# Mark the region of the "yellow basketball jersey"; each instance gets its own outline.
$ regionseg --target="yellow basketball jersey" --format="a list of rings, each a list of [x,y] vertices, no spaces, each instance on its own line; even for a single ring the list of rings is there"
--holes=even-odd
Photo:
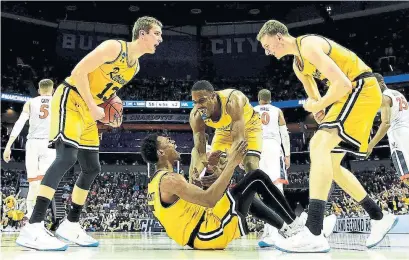
[[[206,208],[202,206],[191,203],[181,199],[179,199],[171,205],[166,206],[161,202],[159,188],[162,177],[168,172],[164,171],[158,171],[152,177],[150,182],[148,185],[148,204],[157,219],[165,229],[168,236],[180,245],[183,246],[187,244],[192,233],[198,224],[205,212]]]
[[[327,38],[317,35],[306,35],[298,37],[296,40],[299,53],[301,59],[295,55],[294,61],[297,66],[299,70],[303,75],[307,75],[312,76],[317,79],[323,82],[326,86],[330,86],[330,82],[325,77],[319,70],[305,58],[301,56],[300,48],[302,41],[305,37],[312,36],[317,36],[321,37],[327,41],[330,46],[330,49],[328,55],[337,65],[341,70],[352,82],[361,74],[365,72],[372,72],[371,68],[364,63],[355,53]]]
[[[116,91],[120,89],[126,84],[136,75],[139,70],[139,60],[134,64],[130,65],[128,59],[128,55],[127,42],[118,40],[121,45],[121,50],[119,54],[115,60],[111,62],[107,62],[100,66],[88,75],[88,77],[91,93],[96,103],[100,104],[104,102],[115,95]],[[65,81],[69,84],[75,87],[75,83],[72,77],[67,77]]]
[[[204,121],[207,126],[214,128],[220,131],[220,130],[225,131],[223,130],[229,131],[230,129],[230,125],[232,121],[231,117],[228,113],[227,115],[226,106],[227,104],[231,95],[234,91],[238,91],[239,90],[231,89],[228,89],[220,91],[216,91],[221,103],[221,110],[222,110],[220,119],[217,121],[213,121],[209,118],[205,119]],[[254,110],[247,97],[246,99],[246,103],[244,107],[244,116],[245,124],[247,124],[253,116],[254,112]]]

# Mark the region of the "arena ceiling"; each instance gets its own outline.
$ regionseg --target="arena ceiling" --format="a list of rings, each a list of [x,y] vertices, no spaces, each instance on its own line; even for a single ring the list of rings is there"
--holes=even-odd
[[[272,18],[288,22],[289,16],[297,18],[297,15],[293,13],[297,8],[304,7],[309,7],[317,16],[324,15],[329,5],[335,10],[343,3],[339,2],[291,2],[287,1],[279,2],[200,2],[193,1],[187,2],[177,2],[167,1],[157,2],[153,1],[145,2],[136,1],[124,2],[111,1],[75,2],[59,2],[55,1],[51,2],[7,2],[2,1],[2,11],[28,16],[45,20],[51,22],[56,22],[63,19],[97,22],[124,24],[132,24],[139,16],[148,15],[156,17],[162,21],[165,25],[202,25],[210,23],[225,22],[254,21],[264,21]]]

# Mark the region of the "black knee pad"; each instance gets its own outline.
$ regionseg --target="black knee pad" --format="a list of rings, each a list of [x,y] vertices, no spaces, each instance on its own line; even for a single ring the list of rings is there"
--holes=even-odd
[[[78,158],[81,168],[82,171],[75,185],[84,190],[89,190],[93,182],[96,177],[101,171],[101,166],[99,160],[99,153],[98,151],[86,150],[80,150],[78,154]]]
[[[66,145],[60,141],[55,144],[56,152],[56,158],[47,171],[41,183],[43,185],[56,189],[58,185],[62,178],[69,169],[76,163],[77,159],[78,149],[71,146]]]

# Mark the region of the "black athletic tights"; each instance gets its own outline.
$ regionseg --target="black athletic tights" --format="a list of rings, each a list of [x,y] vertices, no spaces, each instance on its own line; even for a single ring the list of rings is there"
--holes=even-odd
[[[259,169],[248,173],[244,177],[231,191],[232,195],[238,203],[238,211],[245,216],[250,212],[255,217],[266,222],[271,225],[279,229],[283,226],[283,219],[287,224],[291,224],[295,220],[296,216],[281,192],[272,182],[268,175]],[[261,199],[261,201],[254,195],[258,194]]]

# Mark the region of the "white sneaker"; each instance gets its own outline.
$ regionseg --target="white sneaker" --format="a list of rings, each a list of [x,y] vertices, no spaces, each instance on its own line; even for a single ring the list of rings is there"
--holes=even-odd
[[[25,247],[42,251],[65,251],[68,247],[68,245],[59,240],[51,233],[44,227],[44,223],[43,222],[39,223],[32,223],[34,224],[27,223],[22,229],[16,241],[18,245]]]
[[[335,228],[337,219],[335,214],[332,214],[332,215],[325,217],[323,221],[323,234],[326,238],[330,236]],[[294,229],[295,229],[293,232],[292,236],[293,235],[303,230],[303,228],[305,225],[307,221],[308,215],[306,212],[302,212],[298,220],[299,221]]]
[[[283,236],[286,237],[290,237],[295,235],[302,231],[304,226],[305,226],[306,220],[308,216],[304,211],[299,217],[295,217],[297,218],[289,225],[287,227],[283,232],[284,233]]]
[[[284,252],[291,253],[325,253],[330,251],[330,247],[327,239],[323,236],[323,232],[317,236],[313,235],[307,227],[304,227],[302,231],[295,235],[286,239],[278,239],[275,244],[276,249]]]
[[[398,217],[385,211],[383,211],[383,218],[380,220],[371,220],[371,232],[368,238],[367,239],[366,244],[367,248],[371,248],[375,246],[380,243],[389,231],[398,223]]]
[[[323,227],[323,233],[324,237],[328,238],[333,232],[333,231],[335,228],[337,220],[335,213],[324,218]]]
[[[61,238],[70,242],[72,242],[84,247],[97,247],[99,246],[99,242],[90,236],[86,234],[86,233],[82,228],[78,222],[70,222],[69,220],[65,219],[60,225],[56,232],[56,236],[60,237]]]
[[[264,233],[263,234],[258,244],[260,248],[273,247],[277,238],[279,234],[277,229],[276,228],[269,225],[270,224],[265,224],[265,229],[268,231]]]

